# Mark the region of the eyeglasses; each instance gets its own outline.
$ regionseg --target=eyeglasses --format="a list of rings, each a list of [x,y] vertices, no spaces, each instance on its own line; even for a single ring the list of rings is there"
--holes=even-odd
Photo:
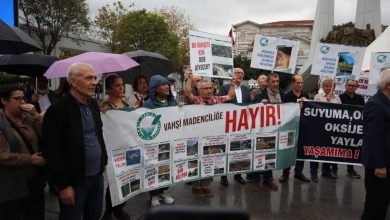
[[[9,97],[17,101],[21,102],[22,101],[26,101],[26,100],[25,96],[16,96],[12,97]]]

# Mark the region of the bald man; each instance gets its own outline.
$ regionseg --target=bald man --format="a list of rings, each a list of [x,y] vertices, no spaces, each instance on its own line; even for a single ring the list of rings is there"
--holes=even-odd
[[[250,91],[248,87],[244,85],[242,85],[242,81],[244,77],[245,74],[243,69],[241,68],[234,68],[234,76],[235,76],[237,80],[236,79],[234,87],[235,89],[235,98],[229,103],[236,103],[249,104],[251,101],[250,95]],[[229,84],[226,84],[221,87],[218,96],[223,96],[227,95],[229,90],[230,86]],[[244,179],[241,176],[241,174],[236,174],[233,179],[239,183],[244,185],[245,183]],[[221,184],[228,187],[228,183],[227,176],[222,176],[221,179]]]
[[[302,91],[304,81],[301,75],[293,75],[291,80],[292,86],[292,90],[289,92],[285,94],[284,99],[285,102],[292,102],[296,103],[298,99],[302,101],[308,98],[308,94]],[[296,160],[295,171],[294,179],[295,178],[305,182],[310,182],[310,180],[302,173],[304,166],[304,161],[300,161]],[[290,167],[283,170],[283,174],[280,178],[279,181],[281,182],[285,182],[289,180]]]

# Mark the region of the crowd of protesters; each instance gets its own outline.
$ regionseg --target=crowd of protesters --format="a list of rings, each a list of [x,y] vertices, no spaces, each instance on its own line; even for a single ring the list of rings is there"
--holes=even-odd
[[[159,75],[152,76],[149,81],[145,76],[138,76],[133,82],[134,94],[130,97],[124,97],[124,83],[118,75],[113,74],[106,77],[105,84],[107,95],[100,104],[93,97],[101,97],[101,88],[97,88],[97,79],[93,66],[86,63],[74,63],[69,67],[67,79],[62,81],[58,91],[49,91],[46,78],[39,78],[33,88],[28,89],[14,85],[2,86],[0,92],[1,103],[0,120],[0,219],[24,219],[43,220],[45,212],[44,188],[47,181],[53,190],[58,193],[60,210],[59,219],[99,219],[102,215],[104,195],[104,174],[107,163],[107,155],[102,128],[101,113],[113,109],[135,109],[142,107],[151,109],[172,106],[235,103],[241,104],[260,103],[268,104],[290,102],[302,102],[310,97],[302,90],[304,81],[300,75],[291,75],[292,90],[285,93],[279,87],[279,74],[273,73],[258,76],[258,88],[251,90],[242,83],[245,74],[242,68],[235,68],[231,82],[220,87],[218,93],[214,95],[212,83],[199,76],[194,76],[190,68],[186,67],[183,74],[178,77],[169,78]],[[387,174],[387,169],[390,165],[390,82],[390,69],[381,71],[378,83],[378,91],[365,105],[362,96],[355,93],[359,83],[355,80],[346,80],[346,92],[339,96],[334,94],[335,85],[333,79],[326,79],[321,82],[323,93],[316,94],[314,101],[356,105],[364,105],[364,118],[363,161],[365,173],[366,200],[362,219],[384,219],[390,198],[390,178]],[[234,175],[234,180],[243,185],[247,182],[251,182],[254,193],[261,191],[262,186],[277,192],[279,186],[274,182],[272,170],[246,174],[246,182],[240,174]],[[304,161],[296,161],[294,178],[306,182],[318,182],[318,162],[310,162],[310,179],[303,174]],[[167,187],[150,191],[150,206],[157,206],[161,203],[172,204],[176,201],[167,192]],[[112,207],[109,191],[107,187],[105,217],[113,215],[120,219],[129,219],[130,215],[122,210],[125,203]],[[192,190],[195,196],[211,197],[216,194],[209,188],[210,178],[192,182]],[[322,163],[322,177],[328,181],[335,182],[337,178],[337,165]],[[279,180],[282,184],[288,181],[290,168],[285,168]],[[353,178],[361,178],[352,166],[347,166],[347,175]],[[221,176],[221,183],[224,187],[229,185],[226,176]]]

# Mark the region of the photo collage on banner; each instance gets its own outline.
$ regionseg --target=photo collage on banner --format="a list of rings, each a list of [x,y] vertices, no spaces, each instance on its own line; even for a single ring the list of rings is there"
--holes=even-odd
[[[137,194],[141,189],[141,170],[142,166],[141,155],[141,151],[140,147],[129,147],[129,148],[113,150],[112,153],[112,160],[114,163],[114,171],[118,190],[122,193],[120,195],[123,199],[131,194]]]
[[[277,148],[278,138],[278,134],[277,132],[274,132],[270,133],[266,133],[256,134],[256,138],[254,156],[254,161],[253,170],[269,170],[274,169],[276,168]]]
[[[252,164],[252,153],[253,139],[253,135],[251,134],[245,134],[237,135],[239,134],[235,135],[230,135],[229,147],[228,162],[228,172],[230,173],[247,172],[251,170]]]
[[[165,142],[161,143],[148,145],[145,145],[144,150],[144,189],[150,189],[160,187],[171,184],[171,166],[170,162],[171,148],[171,142]]]
[[[230,37],[202,32],[190,30],[189,34],[190,52],[190,61],[192,70],[194,75],[199,75],[209,77],[220,78],[224,78],[228,79],[232,77],[233,73],[233,59],[232,42]]]
[[[291,40],[274,37],[264,36],[260,35],[256,35],[254,43],[253,48],[251,63],[250,67],[260,69],[286,73],[293,74],[295,70],[297,59],[300,42],[298,41]]]
[[[202,138],[201,151],[202,156],[201,165],[201,176],[206,177],[226,174],[226,160],[227,144],[227,140],[225,136],[217,136],[215,137],[206,137]]]
[[[173,183],[177,183],[194,179],[197,179],[199,176],[199,143],[198,139],[194,138],[186,139],[178,140],[174,141],[173,148]]]

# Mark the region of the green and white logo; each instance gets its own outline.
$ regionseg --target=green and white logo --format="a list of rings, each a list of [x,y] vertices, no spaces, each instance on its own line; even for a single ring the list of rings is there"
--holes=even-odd
[[[377,56],[377,61],[380,63],[384,63],[386,60],[387,56],[382,54],[381,54]]]
[[[142,114],[137,121],[137,132],[140,138],[141,138],[145,140],[151,140],[155,138],[159,133],[161,128],[161,123],[160,121],[161,115],[157,115],[152,112],[147,112],[143,114]]]
[[[328,53],[330,48],[327,46],[322,46],[320,49],[321,53],[326,54]]]
[[[263,46],[267,46],[268,44],[268,39],[266,38],[261,38],[260,41],[260,45]]]

